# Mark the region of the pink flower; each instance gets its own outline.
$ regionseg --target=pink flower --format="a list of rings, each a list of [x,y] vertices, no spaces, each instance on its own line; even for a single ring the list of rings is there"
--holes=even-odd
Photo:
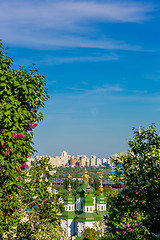
[[[30,128],[31,125],[31,127],[35,128],[38,124],[37,124],[33,121],[34,122],[30,123],[29,124],[28,130],[31,131],[32,131],[32,128]]]
[[[117,229],[121,226],[118,225],[117,224],[115,228]]]
[[[130,227],[128,221],[126,225],[128,228]]]
[[[10,193],[8,196],[10,200],[12,196],[12,195]]]
[[[5,178],[7,175],[8,174],[5,174]]]
[[[20,188],[21,186],[20,185],[16,186]]]
[[[22,153],[23,152],[20,152],[20,156]]]
[[[4,154],[7,155],[9,154],[9,150]]]
[[[14,133],[14,135],[13,133],[11,138],[13,139],[14,137],[16,139],[24,137],[23,136],[23,134]]]
[[[2,170],[2,167],[0,167],[0,170]]]
[[[130,202],[133,202],[131,199]]]
[[[29,158],[29,156],[25,157],[28,158]]]
[[[122,229],[122,227],[119,228]]]
[[[25,163],[20,166],[22,168],[23,167],[27,167],[29,166]]]
[[[130,228],[129,227],[129,231],[133,232],[132,231],[134,230]]]
[[[135,226],[139,226],[138,225],[135,221]]]
[[[124,232],[123,230],[122,235],[126,235],[125,230]]]
[[[124,227],[124,224],[121,223],[121,226]]]
[[[143,205],[144,201],[145,200],[141,201]]]
[[[117,195],[120,193],[116,192]]]
[[[121,219],[122,222],[123,218],[123,216]]]
[[[22,179],[18,176],[17,175],[17,179],[21,180]]]

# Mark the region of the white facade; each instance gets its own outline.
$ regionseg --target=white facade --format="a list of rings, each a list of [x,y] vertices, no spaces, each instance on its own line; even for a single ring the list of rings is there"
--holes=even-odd
[[[96,166],[102,166],[102,159],[101,158],[97,158],[96,162]]]
[[[65,205],[65,211],[74,211],[75,209],[75,205],[73,204],[68,204],[70,205]]]
[[[106,204],[97,204],[97,211],[106,211]]]
[[[91,158],[90,161],[90,166],[96,166],[96,158]]]
[[[79,211],[83,211],[83,199],[84,199],[82,196],[81,198],[77,198],[76,201],[76,209]],[[93,205],[93,210],[95,210],[96,200],[95,196],[94,198],[93,196],[93,201],[94,207]]]
[[[84,206],[83,208],[83,212],[88,213],[93,213],[94,208],[92,207],[94,206]]]
[[[82,211],[83,209],[83,205],[82,207],[83,203],[83,199],[85,198],[77,198],[76,201],[76,208],[78,211]]]
[[[79,236],[83,236],[82,235],[85,230],[85,228],[89,227],[90,228],[95,228],[95,222],[88,222],[90,221],[84,222],[79,222],[75,221],[76,234],[79,238]]]
[[[66,235],[67,239],[71,239],[71,235],[72,237],[75,233],[75,220],[73,219],[61,219],[61,227],[63,228]]]

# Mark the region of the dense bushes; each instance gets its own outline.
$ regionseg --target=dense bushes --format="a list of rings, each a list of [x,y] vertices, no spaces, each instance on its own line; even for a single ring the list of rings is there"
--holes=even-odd
[[[43,190],[49,185],[44,185],[33,178],[43,170],[40,167],[35,169],[36,172],[26,172],[26,166],[27,158],[35,152],[32,141],[33,135],[33,130],[37,125],[37,123],[43,119],[43,116],[39,109],[44,106],[44,102],[48,99],[47,90],[45,87],[44,77],[40,75],[34,65],[27,70],[21,67],[17,70],[12,68],[13,62],[12,58],[8,57],[1,43],[0,44],[0,126],[0,207],[0,239],[30,239],[35,233],[35,227],[41,228],[42,233],[46,230],[46,226],[54,219],[52,218],[48,224],[48,222],[41,224],[41,219],[44,219],[44,210],[48,209],[52,210],[56,208],[53,215],[57,220],[56,210],[58,215],[58,209],[56,207],[55,195]],[[33,208],[36,203],[36,205],[40,202],[42,203],[38,205],[41,214],[37,214],[37,211]],[[52,197],[52,209],[50,203]],[[47,164],[46,159],[43,163]],[[47,226],[50,226],[51,229],[53,224]],[[37,223],[35,221],[39,219]]]
[[[129,146],[132,148],[125,154],[119,155],[117,159],[113,160],[115,165],[115,171],[114,180],[118,185],[120,180],[125,183],[125,188],[119,193],[117,193],[117,197],[113,198],[109,218],[107,221],[107,227],[106,234],[104,239],[159,239],[160,227],[159,229],[160,223],[160,137],[156,134],[154,123],[146,130],[142,128],[138,130],[133,129],[134,131],[133,141],[129,140]]]

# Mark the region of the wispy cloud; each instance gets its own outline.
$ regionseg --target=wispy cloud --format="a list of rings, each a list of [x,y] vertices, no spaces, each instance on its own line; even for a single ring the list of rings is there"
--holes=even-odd
[[[123,92],[126,90],[118,85],[112,85],[104,84],[104,85],[96,87],[87,91],[88,94],[95,94],[110,93],[119,92]]]
[[[96,22],[117,22],[121,23],[128,22],[134,22],[136,23],[145,21],[151,18],[154,10],[155,12],[155,7],[153,4],[145,3],[114,1],[115,2],[77,1],[32,1],[13,1],[7,0],[1,3],[0,14],[0,21],[1,23],[0,28],[1,38],[8,42],[16,45],[25,46],[36,48],[80,47],[87,48],[118,49],[129,50],[142,50],[141,47],[128,44],[122,41],[117,41],[107,37],[96,39],[91,38],[88,34],[93,31],[93,24]],[[95,27],[94,31],[96,31]]]
[[[160,73],[156,74],[147,74],[146,73],[145,78],[151,80],[156,81],[160,80]]]
[[[147,92],[147,90],[141,90],[131,89],[127,89],[117,84],[113,85],[108,84],[104,84],[100,86],[95,86],[89,89],[76,86],[72,87],[65,87],[68,89],[73,91],[73,95],[75,91],[76,92],[87,95],[104,95],[109,94],[111,96],[112,94],[116,95],[114,94],[120,93],[124,95],[125,93],[128,97],[128,95],[137,95],[135,96],[141,95],[145,95]]]
[[[15,61],[16,65],[20,65],[27,66],[31,64],[33,62],[37,65],[45,65],[49,66],[58,65],[64,63],[68,64],[66,63],[84,62],[97,62],[110,61],[114,61],[119,60],[119,57],[115,54],[112,54],[108,55],[104,55],[86,56],[68,57],[48,57],[50,56],[37,57],[30,59],[20,59]]]

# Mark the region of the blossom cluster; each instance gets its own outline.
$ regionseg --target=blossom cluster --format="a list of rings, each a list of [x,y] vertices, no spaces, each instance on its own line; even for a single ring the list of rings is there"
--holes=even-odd
[[[29,124],[28,130],[31,131],[33,130],[31,129],[34,128],[39,124],[37,124],[33,121],[34,122],[30,123]],[[33,128],[31,128],[31,127],[32,127]]]
[[[23,136],[23,134],[13,133],[15,134],[12,134],[11,138],[14,139],[15,138],[16,139],[24,137]]]

